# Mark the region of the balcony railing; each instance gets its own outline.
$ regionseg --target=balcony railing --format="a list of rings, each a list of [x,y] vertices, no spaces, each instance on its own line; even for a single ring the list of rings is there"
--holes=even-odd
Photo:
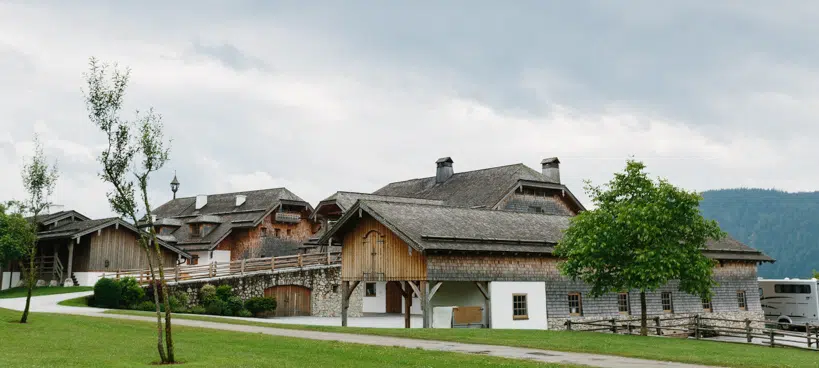
[[[299,223],[301,220],[301,214],[299,213],[283,212],[277,212],[275,215],[275,221],[279,222],[288,223]]]

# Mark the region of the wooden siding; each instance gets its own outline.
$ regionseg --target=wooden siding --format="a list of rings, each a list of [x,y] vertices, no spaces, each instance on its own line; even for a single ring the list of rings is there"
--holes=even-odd
[[[100,232],[87,235],[82,238],[81,245],[87,241],[90,243],[87,266],[87,271],[95,272],[115,271],[121,269],[131,269],[147,267],[147,256],[138,242],[137,236],[130,231],[108,227]],[[178,256],[174,253],[163,249],[163,266],[168,267],[174,267]],[[74,272],[81,272],[86,271],[79,269]],[[104,265],[106,260],[109,262],[108,266]],[[78,249],[75,245],[75,256]]]
[[[427,269],[425,256],[420,252],[414,249],[410,250],[409,246],[391,231],[372,217],[366,214],[358,222],[353,230],[346,233],[344,237],[342,249],[342,279],[346,281],[365,280],[427,280]],[[376,275],[373,277],[365,277],[365,273]]]
[[[299,223],[284,223],[274,221],[275,211],[263,219],[257,227],[248,229],[234,229],[232,233],[217,245],[216,250],[231,250],[231,261],[244,259],[296,254],[298,246],[302,245],[312,234],[313,225],[304,213]],[[277,229],[279,236],[275,237]],[[281,249],[268,249],[272,247]]]

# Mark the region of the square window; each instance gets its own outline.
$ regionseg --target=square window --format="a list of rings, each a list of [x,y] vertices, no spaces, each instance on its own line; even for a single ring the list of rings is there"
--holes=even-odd
[[[661,295],[661,299],[663,311],[666,313],[673,313],[673,304],[672,293],[670,292],[662,292]]]
[[[288,237],[291,236],[291,229],[286,229],[286,234]]]
[[[747,304],[746,295],[744,290],[739,290],[741,291],[737,291],[737,298],[739,309],[739,310],[743,311],[747,310]]]
[[[366,283],[365,296],[368,297],[375,297],[376,295],[376,283]]]
[[[528,311],[527,294],[513,294],[513,320],[524,320],[528,319]]]
[[[261,237],[267,237],[268,235],[268,229],[264,227],[263,226],[260,230]]]
[[[276,228],[275,230],[274,228],[274,236],[277,238],[281,237],[280,236],[280,229]]]
[[[618,311],[620,314],[629,315],[630,313],[630,302],[629,293],[625,292],[627,293],[619,293],[618,296]]]
[[[582,316],[582,299],[580,293],[569,293],[568,296],[569,311],[571,316]]]
[[[704,312],[712,312],[712,304],[711,300],[707,298],[704,298],[701,300],[702,304],[702,308]]]
[[[528,212],[535,213],[542,213],[544,212],[542,208],[543,207],[535,206],[529,206],[528,208]]]

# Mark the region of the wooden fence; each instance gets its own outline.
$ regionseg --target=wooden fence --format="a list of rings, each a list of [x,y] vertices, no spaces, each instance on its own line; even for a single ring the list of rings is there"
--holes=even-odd
[[[700,315],[666,318],[655,317],[647,319],[649,332],[661,336],[692,337],[696,339],[703,339],[715,336],[723,336],[743,338],[748,343],[752,343],[754,339],[761,339],[762,343],[772,347],[781,346],[803,348],[814,350],[819,349],[819,325],[807,324],[791,324],[747,319],[743,320],[715,318]],[[640,318],[632,319],[605,319],[589,321],[565,321],[567,330],[629,334],[640,334]],[[753,327],[753,323],[765,327]],[[724,326],[727,324],[741,327]]]
[[[189,280],[206,279],[228,276],[289,269],[297,269],[310,266],[340,264],[341,260],[341,253],[319,253],[313,254],[245,259],[227,262],[214,262],[203,265],[180,265],[163,269],[165,280],[169,282],[177,282]],[[141,284],[149,284],[151,279],[150,269],[119,270],[115,272],[102,274],[102,278],[113,278],[118,279],[126,277],[131,277],[135,279]],[[154,270],[158,277],[158,268]]]

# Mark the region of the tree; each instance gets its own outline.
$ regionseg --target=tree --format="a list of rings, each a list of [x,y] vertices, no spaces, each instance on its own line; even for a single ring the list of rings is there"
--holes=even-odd
[[[99,160],[102,165],[101,178],[112,185],[113,190],[106,194],[113,210],[121,216],[128,219],[141,229],[139,242],[147,256],[157,317],[157,347],[162,363],[175,363],[172,335],[172,316],[162,261],[161,249],[156,235],[148,191],[151,174],[161,169],[168,160],[169,150],[163,136],[161,117],[150,110],[145,114],[136,113],[136,118],[132,121],[120,119],[120,113],[131,70],[120,71],[114,66],[112,74],[108,73],[109,65],[99,63],[95,58],[91,58],[89,72],[84,75],[87,83],[85,98],[89,118],[107,137],[107,146],[99,156]],[[162,310],[160,301],[164,302],[165,320],[164,337],[162,326]],[[145,214],[141,219],[139,213]]]
[[[31,223],[22,216],[19,212],[9,212],[10,207],[0,203],[0,267],[9,262],[22,259],[24,255],[25,244],[30,244],[35,241],[36,233],[31,227]],[[4,283],[0,274],[0,286]]]
[[[700,195],[677,188],[664,179],[653,180],[644,172],[645,164],[629,159],[624,172],[615,174],[614,178],[603,187],[592,186],[590,182],[586,181],[586,191],[596,208],[579,214],[571,219],[570,225],[556,249],[556,254],[565,259],[559,266],[560,272],[574,280],[582,280],[591,286],[590,296],[597,297],[610,292],[638,290],[640,294],[641,316],[641,335],[647,335],[646,293],[655,290],[673,280],[679,280],[679,290],[709,299],[714,283],[712,275],[714,263],[702,253],[708,239],[720,239],[724,234],[715,221],[703,219],[699,211]]]
[[[47,210],[51,204],[48,199],[53,192],[58,175],[56,165],[51,166],[47,163],[39,139],[35,135],[34,142],[35,146],[34,155],[29,162],[25,164],[21,173],[24,186],[28,197],[23,201],[17,203],[22,211],[30,215],[29,229],[31,233],[21,245],[21,253],[28,261],[27,268],[21,258],[20,266],[27,289],[26,303],[20,323],[26,323],[29,313],[31,295],[37,280],[37,266],[35,262],[37,251],[37,225],[40,214]]]

